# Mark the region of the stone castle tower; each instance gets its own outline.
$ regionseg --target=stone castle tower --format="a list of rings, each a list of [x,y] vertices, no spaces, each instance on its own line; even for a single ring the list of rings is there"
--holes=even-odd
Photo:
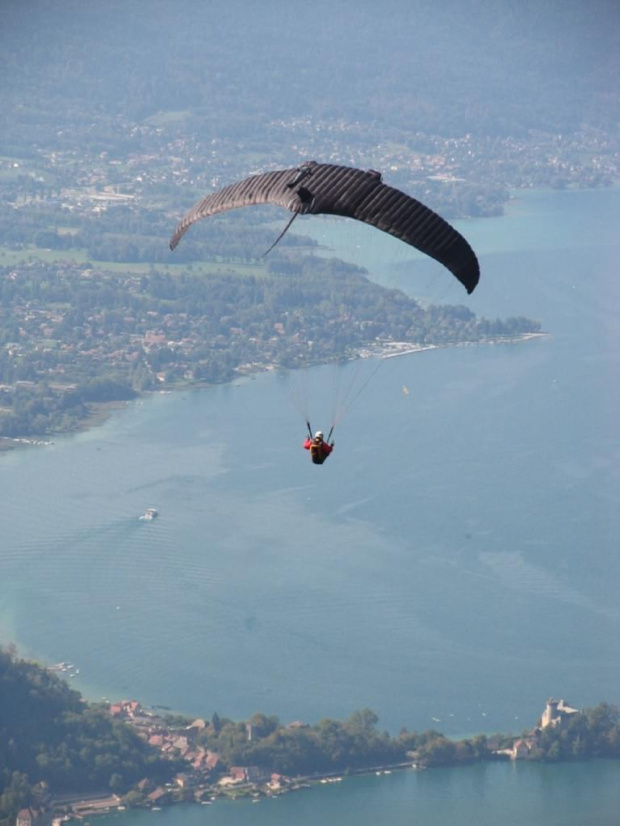
[[[553,726],[560,725],[564,719],[573,714],[579,713],[579,710],[568,706],[563,699],[558,700],[550,698],[547,702],[541,719],[541,723],[540,727],[543,729],[549,726]]]

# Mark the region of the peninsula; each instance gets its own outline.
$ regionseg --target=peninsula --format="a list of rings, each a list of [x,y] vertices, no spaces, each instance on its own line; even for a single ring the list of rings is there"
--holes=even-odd
[[[297,368],[358,357],[438,346],[516,341],[540,331],[540,321],[519,317],[502,321],[481,319],[465,306],[424,306],[397,290],[389,290],[368,280],[361,269],[333,258],[329,260],[310,254],[292,259],[282,252],[256,272],[219,264],[208,277],[185,266],[175,274],[153,267],[146,273],[112,271],[111,265],[80,263],[71,258],[51,264],[35,259],[0,267],[0,340],[5,343],[0,352],[0,442],[10,445],[46,440],[58,432],[73,430],[93,422],[93,415],[105,405],[126,402],[145,392],[219,383],[259,371]]]

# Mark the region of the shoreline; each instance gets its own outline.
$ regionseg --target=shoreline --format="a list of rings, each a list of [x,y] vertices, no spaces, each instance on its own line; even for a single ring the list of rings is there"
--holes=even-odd
[[[500,336],[483,340],[443,345],[439,344],[417,345],[412,345],[406,342],[394,342],[385,348],[388,352],[373,353],[369,350],[369,355],[375,355],[382,359],[388,359],[437,349],[458,348],[465,347],[516,344],[538,338],[548,337],[552,334],[545,332],[534,332],[532,333],[525,333],[514,336]]]
[[[533,332],[509,336],[502,336],[474,341],[467,341],[445,344],[414,344],[410,342],[387,341],[361,348],[345,360],[349,362],[374,358],[385,360],[438,349],[516,344],[539,338],[549,337],[552,333],[544,332]],[[54,445],[54,438],[73,435],[93,429],[106,422],[118,410],[132,402],[124,400],[101,402],[90,402],[89,413],[72,428],[43,436],[39,435],[20,436],[16,437],[0,436],[0,456],[14,450],[33,447],[45,447]],[[144,391],[136,396],[136,400],[158,394],[209,388],[218,385],[202,381],[198,381],[178,386]],[[258,367],[251,371],[240,373],[220,384],[232,386],[244,378],[252,378],[261,373],[278,371],[284,369],[273,364]],[[327,361],[322,363],[313,363],[292,368],[292,370],[299,370],[326,365],[333,362]]]
[[[238,764],[234,767],[224,763],[219,770],[208,769],[205,774],[193,761],[197,750],[209,755],[203,744],[196,744],[192,737],[184,735],[185,745],[173,740],[194,727],[170,722],[170,728],[160,735],[160,749],[166,751],[166,741],[175,742],[175,748],[186,748],[181,757],[197,769],[189,785],[185,771],[175,775],[173,782],[148,781],[150,786],[142,788],[142,796],[130,798],[132,791],[121,794],[100,793],[72,794],[52,798],[51,805],[57,808],[70,802],[69,819],[82,819],[93,815],[136,809],[160,810],[183,804],[210,805],[219,800],[229,801],[246,800],[256,803],[265,798],[278,797],[292,792],[340,782],[356,777],[388,775],[397,772],[447,768],[462,768],[483,763],[547,762],[548,758],[541,745],[544,730],[556,733],[555,743],[559,742],[557,732],[570,731],[569,722],[572,715],[582,716],[589,731],[595,714],[608,704],[600,703],[598,707],[577,709],[551,697],[538,723],[520,735],[498,733],[457,740],[436,732],[430,742],[430,749],[437,742],[443,750],[437,760],[429,750],[429,740],[403,747],[403,759],[337,769],[323,769],[307,774],[288,775],[280,773],[278,769]],[[144,721],[149,715],[137,701],[124,701],[125,713],[120,719],[150,743]],[[618,754],[605,754],[592,750],[576,758],[571,752],[550,760],[557,763],[588,762],[594,759],[620,759]],[[152,729],[167,728],[167,723],[153,718]],[[441,744],[451,741],[455,749],[447,755]],[[467,746],[467,755],[459,756],[458,745]]]
[[[42,436],[31,435],[14,437],[0,436],[0,455],[16,449],[34,447],[45,447],[54,445],[54,439],[61,437],[73,435],[84,432],[103,424],[118,410],[126,406],[129,402],[117,400],[104,402],[90,402],[89,412],[86,416],[77,422],[75,426],[69,429]]]

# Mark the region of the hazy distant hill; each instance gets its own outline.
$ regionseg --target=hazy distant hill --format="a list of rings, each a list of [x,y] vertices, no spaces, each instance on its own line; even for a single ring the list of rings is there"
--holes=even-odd
[[[204,130],[227,135],[250,133],[259,138],[270,119],[310,117],[384,122],[386,127],[446,134],[478,133],[516,134],[532,128],[567,132],[584,124],[615,129],[618,122],[620,5],[614,0],[522,0],[512,3],[489,0],[314,0],[268,0],[258,3],[241,0],[146,0],[85,3],[80,0],[3,0],[0,39],[0,84],[3,112],[0,139],[42,140],[46,117],[53,132],[75,121],[87,121],[104,114],[141,119],[162,111],[191,109],[204,115]]]

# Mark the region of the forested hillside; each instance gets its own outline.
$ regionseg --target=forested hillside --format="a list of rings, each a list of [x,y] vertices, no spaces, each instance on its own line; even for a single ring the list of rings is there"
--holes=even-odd
[[[70,689],[64,680],[35,664],[15,658],[9,651],[0,650],[0,819],[14,816],[20,807],[37,802],[37,784],[42,795],[41,782],[56,791],[109,790],[123,793],[145,776],[161,780],[167,780],[175,770],[175,763],[164,759],[153,749],[143,742],[131,728],[112,719],[107,711],[86,704],[78,693]]]

